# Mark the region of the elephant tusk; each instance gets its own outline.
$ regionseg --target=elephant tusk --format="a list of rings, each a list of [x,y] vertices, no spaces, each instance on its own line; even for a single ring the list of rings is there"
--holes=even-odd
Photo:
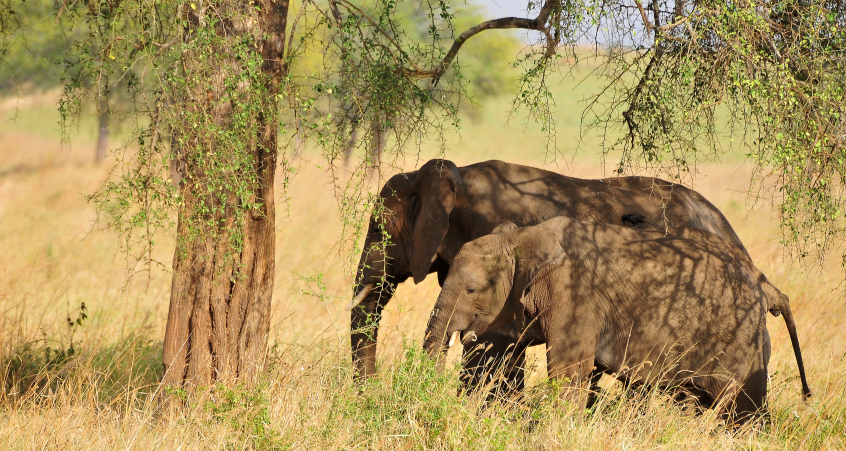
[[[347,311],[350,311],[363,301],[367,296],[375,287],[375,283],[367,283],[362,289],[355,297],[346,308]]]
[[[448,347],[452,347],[453,345],[460,336],[460,331],[454,331],[449,342]]]

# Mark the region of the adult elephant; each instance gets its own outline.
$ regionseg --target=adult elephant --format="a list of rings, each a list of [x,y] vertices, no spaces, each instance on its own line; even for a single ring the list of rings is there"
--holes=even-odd
[[[713,233],[729,241],[745,253],[745,249],[729,223],[719,210],[697,192],[680,185],[650,177],[625,177],[591,180],[573,178],[544,170],[495,160],[459,167],[447,160],[429,160],[419,170],[395,175],[385,185],[380,193],[382,204],[372,215],[358,269],[351,308],[351,342],[355,373],[358,378],[372,376],[376,370],[376,346],[381,312],[391,298],[397,285],[412,277],[416,284],[435,271],[442,286],[453,259],[465,243],[488,234],[499,224],[510,222],[522,227],[537,224],[557,216],[568,216],[582,221],[619,224],[624,214],[638,213],[646,221],[671,227],[692,227]],[[510,387],[519,390],[523,385],[524,342],[517,344],[524,326],[516,323],[479,337],[482,347],[477,343],[465,347],[465,382],[475,386],[483,375],[507,363],[502,371]],[[502,360],[506,352],[514,356],[509,361]]]

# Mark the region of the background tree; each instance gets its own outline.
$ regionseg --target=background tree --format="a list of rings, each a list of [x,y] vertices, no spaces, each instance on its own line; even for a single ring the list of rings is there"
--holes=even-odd
[[[589,126],[623,130],[620,142],[607,135],[605,151],[620,150],[619,173],[644,168],[682,180],[697,159],[717,153],[718,113],[727,111],[757,166],[756,186],[764,176],[775,177],[782,206],[785,243],[798,245],[799,257],[826,248],[845,233],[843,216],[843,10],[839,3],[818,1],[760,2],[681,1],[625,2],[558,1],[528,2],[528,18],[498,18],[456,29],[458,9],[446,2],[431,2],[420,8],[428,20],[423,34],[404,30],[397,11],[404,2],[377,1],[367,10],[352,0],[294,3],[284,0],[236,1],[186,1],[107,0],[97,5],[109,11],[108,27],[91,27],[86,38],[75,43],[73,68],[95,80],[94,88],[68,79],[62,107],[72,114],[86,94],[104,92],[102,84],[122,80],[139,119],[133,146],[123,149],[112,177],[92,197],[107,224],[123,232],[124,245],[152,264],[151,248],[156,230],[176,229],[170,309],[164,347],[165,385],[186,387],[238,380],[251,384],[263,369],[274,271],[275,175],[290,170],[290,155],[278,138],[303,129],[331,163],[342,156],[350,123],[331,117],[345,105],[357,105],[356,122],[365,129],[387,121],[395,145],[386,152],[395,156],[424,136],[437,138],[459,126],[458,106],[469,90],[459,64],[469,42],[489,30],[516,28],[538,31],[539,42],[514,58],[523,68],[514,102],[549,133],[548,152],[556,153],[555,124],[547,82],[564,55],[578,62],[577,43],[594,42],[610,85],[589,104],[585,118]],[[357,237],[377,199],[360,177],[338,186],[349,237]],[[319,74],[299,76],[291,71],[299,56],[317,47],[325,58]],[[60,19],[78,25],[92,9],[75,2]],[[169,176],[172,159],[178,158],[184,176],[177,191]],[[9,0],[2,0],[3,31],[8,34]],[[379,140],[371,138],[365,145],[376,148]],[[300,113],[306,122],[302,128],[295,120]]]
[[[0,47],[0,95],[18,96],[28,94],[35,90],[45,90],[66,84],[72,87],[83,85],[92,99],[98,118],[98,129],[94,159],[96,163],[102,162],[108,154],[111,128],[123,115],[119,110],[128,102],[120,94],[125,83],[132,80],[122,78],[113,83],[109,82],[105,68],[109,64],[101,61],[97,63],[96,58],[110,59],[114,56],[91,47],[75,53],[73,47],[81,42],[99,42],[97,37],[110,35],[109,29],[116,26],[113,22],[116,4],[107,2],[84,2],[85,14],[81,14],[80,21],[67,21],[65,4],[43,0],[9,3],[5,21],[6,33]],[[82,98],[73,98],[74,105],[67,104],[62,106],[69,112],[83,105]],[[63,118],[73,123],[75,117],[70,113]],[[112,112],[117,107],[117,118]]]
[[[0,13],[0,93],[7,95],[24,94],[24,90],[54,87],[60,84],[61,68],[57,62],[67,55],[70,45],[68,41],[69,37],[57,22],[57,12],[52,3],[40,1],[0,4],[5,13]]]

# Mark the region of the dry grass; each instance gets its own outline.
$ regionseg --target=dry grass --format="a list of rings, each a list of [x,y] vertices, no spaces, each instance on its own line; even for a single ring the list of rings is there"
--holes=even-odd
[[[348,326],[349,269],[335,252],[340,226],[330,175],[308,162],[319,163],[317,155],[305,155],[289,193],[289,208],[279,208],[277,243],[277,278],[273,301],[271,368],[262,387],[253,391],[219,389],[190,400],[188,409],[179,413],[161,413],[153,405],[170,284],[168,272],[157,268],[126,281],[126,259],[115,253],[117,236],[108,231],[89,233],[95,212],[83,199],[106,175],[106,168],[93,165],[92,136],[82,134],[69,149],[59,142],[48,95],[20,107],[18,123],[4,122],[12,109],[8,101],[0,106],[0,266],[0,356],[8,371],[26,377],[37,389],[18,393],[10,386],[0,397],[0,449],[153,449],[354,448],[605,449],[846,448],[846,337],[843,292],[836,288],[844,276],[836,262],[818,273],[804,271],[783,262],[776,220],[766,203],[749,212],[745,206],[749,170],[732,157],[728,163],[703,165],[694,186],[727,215],[759,267],[791,298],[814,396],[808,404],[801,402],[795,362],[782,320],[772,318],[769,327],[773,343],[771,399],[772,424],[757,432],[728,432],[710,412],[700,416],[685,414],[659,393],[625,394],[609,383],[600,409],[582,415],[544,395],[554,390],[537,369],[531,375],[533,386],[524,404],[486,404],[478,397],[455,397],[455,374],[437,375],[417,350],[439,287],[433,277],[418,285],[404,284],[386,311],[380,335],[381,376],[359,395],[349,373]],[[493,158],[534,165],[543,165],[539,132],[516,125],[502,127],[506,104],[495,104],[481,121],[466,124],[461,141],[451,142],[448,157],[460,164]],[[572,164],[552,168],[574,176],[592,177],[604,175],[595,155],[585,150]],[[156,256],[168,263],[173,238],[161,237]],[[563,118],[561,139],[577,133],[578,119]],[[559,112],[578,111],[572,96],[560,98]],[[65,318],[78,319],[83,301],[89,317],[71,329]],[[532,348],[529,359],[543,369],[541,350]],[[422,146],[419,159],[425,160],[436,154],[431,146]],[[412,168],[420,160],[411,157],[398,164]]]

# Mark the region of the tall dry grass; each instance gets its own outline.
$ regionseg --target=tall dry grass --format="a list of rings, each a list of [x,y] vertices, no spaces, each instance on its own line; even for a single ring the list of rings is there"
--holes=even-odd
[[[350,295],[350,272],[336,248],[341,226],[331,178],[315,153],[304,154],[278,217],[276,272],[268,374],[259,389],[222,388],[186,397],[188,408],[179,412],[160,412],[154,404],[171,277],[165,269],[131,267],[116,250],[117,238],[110,230],[91,232],[96,213],[83,199],[107,174],[107,166],[93,166],[93,134],[82,133],[67,146],[59,142],[50,94],[19,105],[17,123],[6,122],[14,106],[3,102],[0,119],[0,356],[6,374],[0,401],[0,449],[397,449],[656,449],[734,449],[836,449],[846,447],[846,334],[841,269],[835,261],[816,273],[784,262],[774,210],[765,201],[748,210],[745,193],[750,173],[738,158],[726,158],[725,163],[701,165],[693,185],[727,215],[759,267],[791,298],[814,397],[803,403],[790,343],[781,318],[770,318],[769,327],[773,343],[770,393],[771,423],[761,430],[727,431],[712,411],[701,415],[686,413],[659,392],[627,392],[608,379],[600,406],[584,414],[555,399],[555,386],[546,382],[541,349],[530,349],[530,388],[523,403],[488,402],[481,396],[457,397],[455,371],[439,375],[419,351],[426,320],[439,290],[433,277],[418,285],[404,283],[385,312],[380,333],[380,375],[361,391],[351,382],[346,304]],[[491,158],[539,166],[544,163],[540,133],[513,120],[509,128],[504,125],[505,102],[492,105],[480,121],[467,123],[460,138],[452,138],[447,156],[460,165]],[[586,149],[571,163],[548,167],[570,175],[593,178],[606,175],[596,155]],[[437,154],[435,145],[423,145],[398,165],[409,169]],[[578,119],[564,117],[558,139],[562,141],[578,132]],[[155,257],[169,263],[173,237],[161,236]],[[560,100],[559,111],[579,111],[570,92]]]

